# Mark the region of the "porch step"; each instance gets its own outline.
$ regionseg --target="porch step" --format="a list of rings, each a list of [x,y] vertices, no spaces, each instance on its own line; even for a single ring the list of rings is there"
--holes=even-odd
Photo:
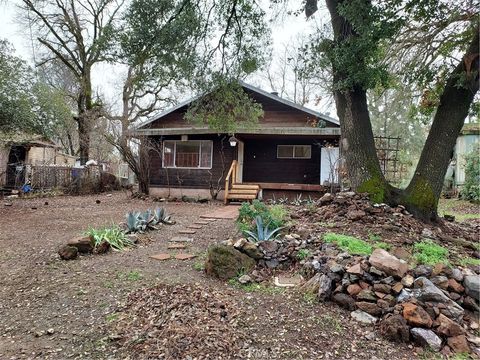
[[[254,194],[233,194],[229,192],[228,196],[227,194],[227,199],[232,200],[252,200],[256,199],[257,195],[256,193]]]
[[[227,200],[251,200],[256,199],[260,189],[260,186],[255,184],[233,184],[231,189],[229,191],[227,196]]]
[[[229,194],[255,194],[256,196],[257,190],[258,189],[239,189],[235,187],[233,187],[229,192]]]
[[[256,184],[240,184],[234,183],[236,184],[232,184],[232,190],[234,189],[238,189],[255,190],[259,190],[260,188],[260,186]]]

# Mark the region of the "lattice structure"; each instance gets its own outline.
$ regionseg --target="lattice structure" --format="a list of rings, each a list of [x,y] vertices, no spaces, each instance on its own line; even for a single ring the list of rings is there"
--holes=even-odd
[[[375,139],[375,144],[380,165],[382,171],[388,181],[394,183],[400,182],[402,179],[402,174],[404,169],[399,166],[399,161],[398,157],[400,137],[392,137],[376,136]]]

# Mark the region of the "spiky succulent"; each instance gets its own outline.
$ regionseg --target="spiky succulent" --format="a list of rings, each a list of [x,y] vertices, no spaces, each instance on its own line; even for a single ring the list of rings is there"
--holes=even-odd
[[[279,233],[279,231],[283,229],[283,227],[278,227],[274,229],[269,228],[270,223],[264,224],[261,216],[256,216],[255,220],[256,228],[256,232],[245,230],[244,232],[248,237],[251,240],[255,242],[263,241],[267,241],[273,238],[273,239],[277,237]]]

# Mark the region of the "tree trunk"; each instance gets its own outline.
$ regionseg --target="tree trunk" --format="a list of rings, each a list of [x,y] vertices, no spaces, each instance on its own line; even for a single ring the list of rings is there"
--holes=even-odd
[[[376,151],[373,132],[368,109],[366,90],[357,85],[350,89],[334,90],[337,113],[340,121],[342,136],[342,152],[345,158],[349,178],[352,188],[360,192],[366,192],[370,193],[372,201],[383,202],[386,194],[390,188],[381,170]],[[341,1],[333,0],[326,0],[327,6],[331,16],[335,42],[345,41],[350,37],[357,36],[348,21],[338,13],[337,7]],[[333,68],[334,83],[338,84],[343,82],[350,74],[345,73],[343,69]]]
[[[80,164],[85,165],[89,158],[90,142],[90,131],[89,127],[87,123],[89,119],[86,119],[85,112],[79,116],[77,121],[78,125],[79,141],[79,146]]]
[[[479,31],[477,26],[475,36],[462,60],[451,73],[440,98],[440,103],[435,114],[433,122],[414,175],[409,185],[399,199],[414,215],[431,221],[437,217],[437,208],[443,185],[446,172],[451,159],[456,140],[462,128],[475,95],[479,88],[478,68],[479,64]]]
[[[450,75],[440,99],[440,104],[437,109],[434,120],[413,178],[406,190],[397,189],[388,184],[381,171],[375,147],[373,134],[367,105],[366,90],[355,84],[349,90],[338,90],[334,91],[338,117],[341,124],[342,142],[349,178],[354,190],[370,193],[372,201],[384,202],[394,205],[402,204],[417,217],[428,221],[437,219],[437,207],[445,176],[455,143],[479,86],[478,68],[479,64],[479,34],[477,25],[474,38],[462,60]],[[357,35],[348,21],[338,13],[338,6],[343,0],[326,0],[327,6],[330,13],[334,36],[334,45]],[[350,74],[334,67],[334,84],[341,84]],[[358,59],[359,63],[365,59]]]
[[[91,70],[89,66],[86,66],[81,81],[81,87],[77,102],[79,116],[77,118],[79,138],[79,146],[80,164],[83,165],[89,160],[90,142],[91,123],[95,114],[92,113],[93,107],[92,94],[91,73],[90,75]]]

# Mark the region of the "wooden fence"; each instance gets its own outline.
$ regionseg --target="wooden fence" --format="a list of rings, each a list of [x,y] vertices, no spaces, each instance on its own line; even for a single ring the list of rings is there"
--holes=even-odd
[[[90,166],[86,168],[80,168],[61,166],[41,166],[31,165],[27,171],[27,176],[30,180],[31,184],[34,189],[66,188],[67,188],[76,180],[81,178],[83,179],[87,178],[98,179],[100,175],[100,170],[99,166]]]

